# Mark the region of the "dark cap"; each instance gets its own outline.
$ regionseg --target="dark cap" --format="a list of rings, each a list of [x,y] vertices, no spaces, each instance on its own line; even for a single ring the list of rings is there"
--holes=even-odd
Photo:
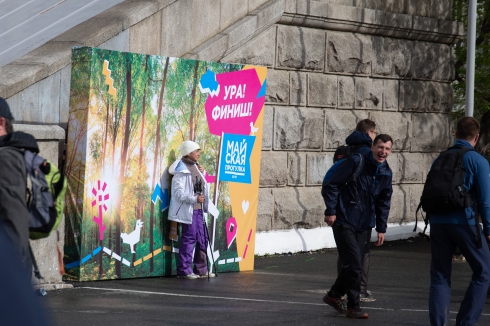
[[[0,97],[0,116],[1,116],[10,120],[14,120],[8,104],[5,99],[4,99]]]

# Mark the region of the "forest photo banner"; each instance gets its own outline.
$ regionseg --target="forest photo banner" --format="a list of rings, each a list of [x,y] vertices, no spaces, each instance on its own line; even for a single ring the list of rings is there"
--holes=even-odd
[[[262,67],[202,61],[105,50],[87,47],[73,48],[68,130],[66,175],[68,179],[65,232],[64,262],[67,280],[82,281],[176,275],[180,236],[179,225],[167,219],[172,188],[168,168],[179,156],[178,146],[187,139],[197,142],[201,148],[200,164],[206,169],[205,178],[210,185],[210,205],[205,217],[209,229],[210,243],[207,258],[213,257],[218,272],[253,270],[266,80],[267,69]]]

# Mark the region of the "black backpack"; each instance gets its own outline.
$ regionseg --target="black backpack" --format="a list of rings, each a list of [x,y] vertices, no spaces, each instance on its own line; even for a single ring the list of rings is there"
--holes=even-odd
[[[340,160],[342,159],[346,159],[350,157],[355,153],[357,149],[364,146],[365,145],[342,145],[344,146],[339,146],[336,150],[334,154],[333,161],[335,163]]]
[[[431,214],[442,214],[455,211],[462,210],[472,205],[471,197],[467,192],[463,184],[466,170],[463,165],[463,156],[466,152],[475,150],[471,148],[461,147],[451,147],[439,155],[433,163],[426,180],[420,201],[416,211],[416,221],[414,231],[415,233],[417,226],[417,219],[418,211],[422,208],[424,212]],[[423,235],[425,234],[429,220],[429,216],[423,217],[425,224]]]
[[[357,179],[360,175],[363,169],[364,165],[364,156],[361,154],[357,153],[350,155],[358,155],[359,157],[359,162],[355,170],[354,171],[341,188],[342,190],[348,183],[352,182],[356,183]],[[325,197],[325,192],[324,194],[325,187],[328,183],[329,179],[324,179],[322,183],[322,187],[321,192],[322,196]],[[359,198],[357,187],[355,187],[355,198]],[[339,164],[344,164],[345,160],[344,161]]]

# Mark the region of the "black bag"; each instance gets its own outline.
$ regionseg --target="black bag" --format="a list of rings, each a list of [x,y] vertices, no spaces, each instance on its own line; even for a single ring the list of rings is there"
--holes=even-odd
[[[441,214],[463,209],[472,205],[471,197],[467,193],[463,184],[464,181],[465,171],[462,160],[464,154],[469,151],[474,150],[469,148],[459,148],[455,151],[454,147],[441,153],[434,162],[428,174],[424,187],[420,203],[425,212],[430,213]]]
[[[342,185],[341,189],[343,189],[348,183],[352,182],[356,183],[357,179],[360,175],[363,169],[364,165],[364,156],[361,154],[357,153],[353,154],[359,156],[359,162],[355,170],[354,171],[347,180],[344,185]],[[322,183],[322,187],[321,192],[322,196],[325,197],[325,187],[328,183],[329,179],[324,179]],[[356,191],[354,198],[359,198],[358,192],[357,189],[357,185],[355,188],[355,193]],[[346,161],[344,161],[340,164],[342,164]]]
[[[339,146],[336,150],[334,154],[333,161],[335,163],[340,160],[342,159],[346,159],[350,157],[355,153],[357,149],[364,146],[365,145],[360,145],[356,146],[352,145],[342,145],[344,146]]]
[[[418,211],[422,208],[424,212],[431,214],[442,214],[455,211],[462,210],[472,205],[471,197],[467,192],[464,186],[464,177],[466,171],[463,164],[463,155],[467,152],[475,149],[463,147],[451,147],[439,155],[434,162],[427,176],[420,201],[416,211],[416,221],[414,231],[415,232],[417,228],[417,219]],[[429,216],[424,217],[425,227],[422,235],[424,235],[429,221]],[[480,229],[477,222],[477,231]]]

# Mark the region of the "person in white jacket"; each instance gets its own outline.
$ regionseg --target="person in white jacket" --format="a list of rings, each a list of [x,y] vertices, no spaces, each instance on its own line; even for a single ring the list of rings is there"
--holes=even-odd
[[[208,242],[206,228],[203,217],[203,213],[207,213],[208,202],[209,198],[208,194],[209,190],[205,179],[203,175],[204,168],[197,163],[200,156],[200,148],[198,144],[192,141],[184,141],[179,148],[182,157],[173,163],[169,169],[169,173],[173,175],[171,190],[171,197],[169,211],[169,220],[175,221],[181,223],[181,235],[179,253],[179,260],[177,266],[177,277],[185,279],[197,279],[203,277],[215,277],[214,273],[209,273],[207,263],[207,255],[206,255]],[[194,258],[192,256],[194,250]]]

